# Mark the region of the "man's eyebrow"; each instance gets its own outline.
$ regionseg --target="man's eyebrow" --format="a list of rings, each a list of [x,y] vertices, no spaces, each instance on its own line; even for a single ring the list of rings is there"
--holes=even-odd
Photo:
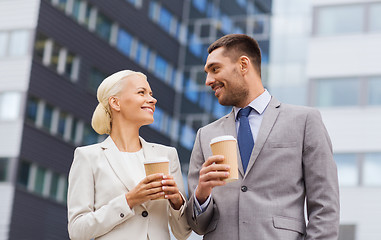
[[[218,63],[212,63],[208,64],[205,68],[204,70],[207,74],[207,70],[211,69],[213,66],[217,64]]]

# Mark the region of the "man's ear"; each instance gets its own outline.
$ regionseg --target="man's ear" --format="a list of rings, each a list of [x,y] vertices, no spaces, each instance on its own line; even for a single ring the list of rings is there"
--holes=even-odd
[[[110,96],[112,97],[109,97],[108,101],[111,109],[115,110],[116,111],[120,111],[120,103],[118,98],[114,96]]]
[[[242,74],[246,74],[248,71],[250,63],[250,59],[246,56],[241,56],[239,59],[240,69]]]

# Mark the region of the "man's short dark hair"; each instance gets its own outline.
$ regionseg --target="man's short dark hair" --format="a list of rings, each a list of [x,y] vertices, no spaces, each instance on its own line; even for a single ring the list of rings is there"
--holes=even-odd
[[[261,53],[260,48],[258,42],[254,39],[244,34],[230,34],[224,36],[217,40],[209,46],[208,51],[209,54],[218,48],[223,47],[225,48],[224,55],[230,57],[232,61],[237,61],[239,57],[245,55],[250,58],[251,62],[252,62],[255,69],[261,76]]]

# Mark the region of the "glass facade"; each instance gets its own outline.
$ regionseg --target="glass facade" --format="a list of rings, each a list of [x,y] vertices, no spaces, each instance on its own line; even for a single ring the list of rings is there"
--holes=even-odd
[[[333,107],[368,106],[381,106],[381,76],[373,76],[371,77],[362,77],[340,78],[334,78],[316,79],[312,81],[313,87],[313,91],[311,96],[313,96],[312,105],[319,107]]]
[[[329,36],[351,34],[357,34],[367,32],[380,32],[381,30],[380,16],[381,12],[381,3],[364,3],[362,4],[347,4],[328,6],[324,6],[316,8],[315,34],[319,36]]]

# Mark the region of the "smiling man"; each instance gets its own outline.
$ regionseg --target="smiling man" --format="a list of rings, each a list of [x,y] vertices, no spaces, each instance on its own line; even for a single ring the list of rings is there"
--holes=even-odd
[[[281,103],[264,88],[261,79],[261,53],[257,42],[249,36],[240,34],[232,34],[220,38],[208,48],[209,55],[205,67],[207,76],[205,84],[213,90],[220,104],[233,107],[231,113],[200,129],[197,134],[190,162],[188,180],[190,197],[187,209],[187,219],[194,231],[208,239],[293,240],[314,240],[318,239],[331,240],[338,239],[339,213],[339,197],[337,171],[333,158],[331,142],[320,115],[316,109]],[[209,144],[212,138],[224,135],[232,135],[238,139],[238,154],[239,180],[227,183],[221,179],[229,175],[229,166],[222,164],[223,156],[213,156]],[[305,216],[309,219],[306,225]]]

